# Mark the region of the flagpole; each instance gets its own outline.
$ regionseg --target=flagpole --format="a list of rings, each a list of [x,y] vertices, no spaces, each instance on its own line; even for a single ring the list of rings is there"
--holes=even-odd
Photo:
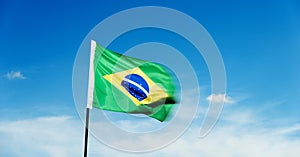
[[[85,131],[85,138],[84,142],[85,140],[84,145],[84,157],[87,157],[87,153],[88,141],[88,136],[89,122],[89,113],[90,109],[88,108],[86,108],[86,116]]]
[[[86,114],[85,131],[84,149],[84,157],[87,157],[88,146],[88,142],[89,124],[89,115],[90,109],[92,109],[93,100],[94,82],[94,57],[96,46],[96,42],[93,40],[91,40],[90,58],[88,80],[88,88],[87,101]]]

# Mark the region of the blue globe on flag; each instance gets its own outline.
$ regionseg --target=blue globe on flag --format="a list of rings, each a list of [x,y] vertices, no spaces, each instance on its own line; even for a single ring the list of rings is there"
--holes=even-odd
[[[128,74],[130,75],[126,75],[124,79],[122,80],[121,85],[134,97],[140,101],[144,100],[149,94],[149,87],[145,79],[139,75],[137,74]]]

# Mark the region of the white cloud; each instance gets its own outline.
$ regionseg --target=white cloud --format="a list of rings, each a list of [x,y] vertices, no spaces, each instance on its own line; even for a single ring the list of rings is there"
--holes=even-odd
[[[297,157],[300,152],[299,148],[300,144],[300,140],[290,140],[281,136],[280,137],[267,134],[269,133],[259,133],[260,129],[259,128],[258,132],[248,130],[246,131],[233,126],[229,127],[219,128],[212,132],[207,138],[198,140],[194,139],[188,140],[182,138],[177,142],[172,145],[164,150],[175,156],[198,156],[213,157],[217,156],[230,157],[234,156],[253,157],[258,157],[262,156],[267,157],[280,157],[284,156],[289,157]]]
[[[70,117],[44,117],[32,119],[23,120],[15,121],[0,121],[0,148],[1,146],[0,154],[8,154],[8,156],[25,156],[23,157],[35,156],[56,157],[81,156],[82,138],[82,129],[80,123],[76,121]]]
[[[227,111],[222,115],[221,120],[224,123],[219,123],[208,136],[202,139],[194,139],[190,137],[198,136],[193,132],[196,132],[195,128],[191,129],[189,133],[187,133],[185,137],[178,139],[180,140],[164,150],[167,152],[175,152],[171,155],[178,156],[186,156],[189,152],[188,156],[197,156],[212,157],[217,156],[230,157],[234,156],[253,157],[258,157],[262,156],[267,157],[280,157],[284,156],[289,157],[295,157],[299,156],[300,139],[299,136],[291,138],[289,135],[295,133],[299,133],[299,123],[291,127],[280,127],[275,125],[267,127],[262,123],[263,117],[259,117],[252,110],[245,110],[243,113],[233,109],[233,111]],[[234,119],[239,117],[244,117],[243,120]]]
[[[199,124],[193,124],[187,132],[175,142],[168,146],[158,151],[142,154],[142,156],[149,157],[155,156],[170,157],[168,156],[177,157],[185,156],[194,157],[202,156],[205,157],[213,157],[217,156],[228,157],[236,156],[251,157],[258,157],[262,156],[267,157],[298,157],[300,153],[300,137],[295,137],[291,138],[289,135],[295,133],[299,133],[299,123],[288,127],[282,127],[274,125],[266,127],[262,122],[263,118],[258,115],[251,109],[242,110],[234,108],[230,108],[230,110],[225,110],[221,117],[221,120],[209,135],[201,139],[197,138]],[[84,131],[83,130],[83,125],[79,119],[75,119],[71,117],[62,116],[58,117],[45,117],[15,121],[0,121],[0,157],[3,154],[14,157],[21,156],[27,157],[31,156],[68,157],[78,157],[82,156],[82,148]],[[89,157],[108,156],[113,156],[136,157],[141,156],[141,154],[133,154],[117,151],[99,142],[92,136],[90,136],[89,149]],[[109,135],[119,137],[113,139],[117,142],[127,143],[129,145],[137,142],[142,144],[144,141],[141,139],[119,139],[122,135],[117,135],[114,130],[106,130],[106,123],[100,125],[102,133],[109,131]],[[139,125],[138,121],[135,123],[120,120],[120,123],[125,127],[128,125]],[[242,117],[242,120],[236,120]],[[146,127],[144,123],[142,127]]]
[[[238,126],[232,125],[228,126],[217,127],[210,135],[203,139],[196,138],[197,129],[194,128],[189,130],[184,136],[180,138],[174,143],[158,151],[143,154],[143,156],[148,157],[156,156],[169,157],[180,157],[184,156],[195,157],[201,156],[206,157],[213,157],[217,156],[230,157],[234,156],[253,157],[283,157],[281,156],[290,157],[298,157],[300,152],[299,148],[300,144],[300,139],[292,139],[282,135],[278,136],[270,133],[277,130],[269,129],[266,130],[262,128],[242,129]],[[129,154],[113,150],[97,142],[96,144],[95,139],[91,139],[94,141],[91,147],[91,151],[94,156],[109,156],[111,155],[129,157],[136,157],[141,154]],[[133,142],[143,142],[137,139],[135,140],[131,140],[129,141],[118,141],[121,142],[127,142],[129,145]]]
[[[234,101],[231,97],[224,94],[212,94],[210,95],[206,98],[209,102],[214,103],[223,103],[230,104],[234,103]]]
[[[26,77],[19,71],[12,71],[8,72],[5,76],[4,74],[4,77],[10,80],[15,79],[26,79]]]
[[[290,127],[284,128],[282,128],[278,129],[274,134],[278,135],[291,134],[296,132],[300,133],[300,124],[296,124]]]

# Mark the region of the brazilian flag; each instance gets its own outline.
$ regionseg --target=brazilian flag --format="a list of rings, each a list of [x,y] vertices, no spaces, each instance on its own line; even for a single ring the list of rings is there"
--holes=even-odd
[[[88,106],[90,101],[90,106],[104,110],[134,114],[144,114],[161,121],[165,120],[172,107],[175,103],[175,88],[173,75],[162,65],[139,59],[126,56],[106,49],[100,46],[95,41],[91,40],[91,58],[89,79],[89,83]]]

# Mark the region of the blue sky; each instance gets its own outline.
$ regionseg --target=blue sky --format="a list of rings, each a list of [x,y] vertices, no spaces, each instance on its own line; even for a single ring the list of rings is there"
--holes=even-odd
[[[145,154],[145,156],[169,156],[182,155],[195,156],[200,155],[209,157],[219,155],[212,148],[217,145],[223,148],[218,151],[225,156],[272,156],[277,155],[291,157],[300,153],[296,148],[300,146],[300,96],[299,54],[300,48],[300,5],[298,1],[282,1],[276,0],[271,2],[251,1],[237,1],[227,2],[213,1],[209,2],[157,1],[93,1],[89,2],[59,1],[42,2],[38,1],[11,1],[5,0],[0,2],[0,122],[0,147],[0,156],[82,156],[83,125],[78,116],[74,103],[72,92],[72,73],[75,57],[81,43],[90,30],[100,22],[113,14],[125,9],[142,6],[162,6],[172,8],[185,13],[194,18],[206,28],[217,44],[224,61],[227,77],[227,86],[228,102],[225,106],[219,122],[210,135],[204,139],[196,139],[201,118],[197,118],[187,133],[170,146],[156,152]],[[207,103],[210,93],[210,82],[209,73],[200,55],[193,54],[192,48],[187,46],[182,39],[175,39],[174,34],[157,30],[145,30],[134,31],[123,36],[116,43],[111,45],[111,49],[121,52],[142,41],[154,41],[181,45],[177,48],[193,63],[200,62],[201,67],[195,67],[201,88],[202,93],[200,102]],[[92,137],[90,148],[92,156],[106,156],[110,154],[125,156],[136,156],[116,151],[98,142]],[[132,125],[132,121],[121,121],[118,125]],[[156,31],[156,35],[151,35],[151,31]],[[199,117],[203,116],[204,112],[199,112]],[[183,47],[190,51],[184,51]],[[173,153],[178,150],[178,154]]]

